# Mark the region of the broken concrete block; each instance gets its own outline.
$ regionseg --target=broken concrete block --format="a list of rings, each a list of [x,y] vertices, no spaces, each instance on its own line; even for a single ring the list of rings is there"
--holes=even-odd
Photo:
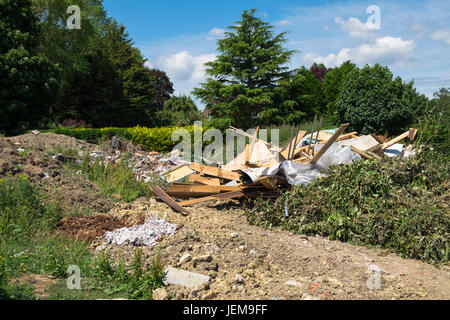
[[[164,280],[164,284],[178,285],[183,286],[189,288],[196,288],[210,281],[210,277],[205,275],[185,270],[174,268],[169,266],[165,271],[166,274]]]

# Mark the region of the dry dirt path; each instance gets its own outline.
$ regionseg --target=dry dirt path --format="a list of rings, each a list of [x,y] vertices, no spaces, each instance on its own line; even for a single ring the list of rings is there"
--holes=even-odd
[[[184,225],[175,235],[163,239],[159,244],[163,264],[209,275],[212,279],[211,283],[197,290],[191,290],[178,286],[168,286],[166,290],[171,298],[176,299],[383,299],[450,299],[450,274],[448,265],[439,269],[432,265],[414,260],[404,259],[383,249],[361,247],[338,241],[332,241],[319,236],[309,237],[290,233],[280,228],[268,229],[249,225],[238,202],[201,204],[191,207],[189,216],[184,217],[174,212],[165,205],[154,199],[139,199],[134,203],[127,206],[129,215],[141,213],[147,209],[160,219],[167,213],[167,220]],[[382,269],[381,276],[381,289],[371,289],[367,288],[367,280],[372,274],[368,270],[372,264]],[[133,248],[128,246],[107,245],[113,258],[121,256],[130,261],[133,253]],[[149,264],[157,251],[157,247],[146,247],[143,252]],[[182,255],[187,259],[184,263],[178,264]]]

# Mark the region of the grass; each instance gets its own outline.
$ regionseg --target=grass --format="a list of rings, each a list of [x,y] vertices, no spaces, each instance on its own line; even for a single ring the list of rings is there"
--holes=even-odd
[[[122,262],[114,266],[105,252],[95,257],[91,251],[88,243],[66,238],[55,233],[56,226],[63,214],[57,202],[50,201],[36,186],[32,186],[25,177],[0,179],[0,299],[35,299],[32,288],[26,285],[10,286],[10,280],[26,274],[41,274],[52,275],[60,279],[57,285],[52,290],[51,298],[60,299],[72,299],[100,297],[123,297],[137,299],[146,299],[151,298],[151,291],[162,285],[162,266],[158,255],[149,268],[143,269],[142,251],[136,250],[134,261],[130,268],[126,268]],[[80,268],[83,281],[82,290],[70,290],[65,287],[65,281],[68,276],[67,269],[69,265],[76,265]]]
[[[247,211],[248,218],[251,223],[267,227],[280,226],[297,233],[308,234],[316,234],[343,241],[347,241],[355,244],[382,247],[398,253],[404,257],[417,259],[434,263],[449,263],[449,246],[450,214],[448,209],[450,168],[449,156],[430,150],[425,150],[412,158],[389,158],[379,162],[373,161],[358,161],[351,164],[331,167],[326,177],[304,187],[295,187],[274,202],[266,201],[258,202],[255,207]],[[285,205],[287,205],[289,217],[285,217]]]
[[[106,165],[102,162],[94,161],[92,164],[86,156],[81,164],[80,168],[87,176],[87,177],[97,185],[101,191],[115,199],[121,199],[128,202],[131,202],[140,197],[145,196],[151,196],[151,192],[146,183],[136,180],[135,175],[129,167],[126,160],[122,160],[117,164],[108,164]]]

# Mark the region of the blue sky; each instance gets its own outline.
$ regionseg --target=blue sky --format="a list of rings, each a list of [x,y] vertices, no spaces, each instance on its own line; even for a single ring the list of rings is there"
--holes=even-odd
[[[174,85],[177,94],[187,94],[205,79],[203,64],[216,58],[216,41],[230,25],[239,20],[243,10],[253,8],[257,9],[257,16],[274,25],[276,33],[289,30],[287,47],[301,52],[291,58],[290,67],[297,68],[303,65],[308,67],[314,62],[321,62],[331,67],[337,66],[349,59],[360,66],[377,63],[389,66],[395,75],[406,81],[414,80],[418,91],[430,97],[441,87],[450,87],[450,0],[442,1],[317,1],[285,0],[273,1],[262,0],[254,1],[244,0],[210,1],[198,0],[183,1],[129,0],[104,0],[104,5],[110,16],[127,26],[129,34],[152,66],[166,71]],[[374,20],[367,21],[374,11],[367,12],[367,8],[373,4],[380,9],[379,29]]]

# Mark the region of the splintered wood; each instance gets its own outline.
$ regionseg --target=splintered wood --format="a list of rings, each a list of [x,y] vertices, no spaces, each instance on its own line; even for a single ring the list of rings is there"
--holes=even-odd
[[[343,133],[349,127],[349,123],[343,124],[333,133],[321,131],[322,117],[316,128],[317,116],[308,138],[304,138],[308,131],[302,130],[299,125],[292,127],[290,140],[284,147],[280,148],[258,138],[259,127],[256,128],[253,136],[241,130],[231,127],[233,131],[250,139],[244,150],[234,159],[220,168],[197,163],[189,163],[180,165],[165,173],[164,177],[170,182],[169,186],[164,190],[157,186],[150,187],[154,194],[176,211],[186,215],[190,212],[184,207],[210,201],[244,198],[275,198],[280,195],[280,191],[287,190],[290,186],[283,172],[276,173],[276,176],[262,173],[275,169],[285,161],[292,161],[304,164],[315,164],[335,142],[348,147],[364,159],[371,160],[381,160],[385,150],[402,140],[408,138],[413,141],[418,130],[413,128],[399,136],[382,144],[379,140],[370,135],[358,136],[358,132]],[[320,149],[314,152],[316,144],[321,145]],[[174,198],[186,199],[178,203]],[[260,173],[255,177],[252,170]],[[188,183],[177,183],[183,181]]]

